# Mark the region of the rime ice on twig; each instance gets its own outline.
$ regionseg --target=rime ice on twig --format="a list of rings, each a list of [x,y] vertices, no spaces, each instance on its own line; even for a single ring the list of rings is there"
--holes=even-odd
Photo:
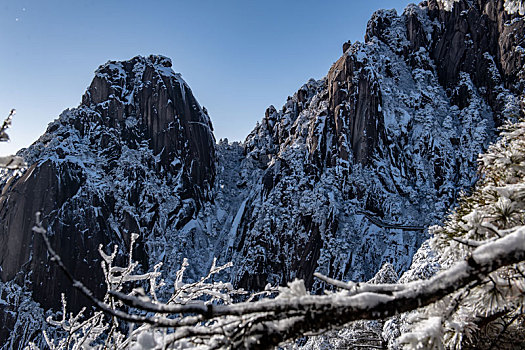
[[[402,285],[394,284],[343,284],[354,288],[322,296],[308,295],[301,281],[295,281],[286,288],[280,287],[277,299],[264,299],[254,302],[231,303],[232,295],[239,294],[228,285],[220,282],[208,283],[209,278],[225,267],[212,267],[209,274],[199,281],[191,284],[182,284],[182,276],[187,262],[182,265],[174,294],[167,303],[160,302],[154,298],[132,292],[127,294],[121,292],[124,283],[132,281],[149,281],[152,289],[158,285],[150,281],[158,277],[158,272],[139,275],[131,275],[136,265],[130,258],[127,268],[121,268],[112,266],[116,253],[107,256],[101,251],[105,265],[106,281],[109,291],[103,301],[97,300],[87,288],[73,278],[51,246],[38,216],[34,231],[41,234],[54,261],[58,264],[70,278],[74,286],[95,302],[100,311],[123,320],[141,324],[125,338],[116,327],[112,327],[112,340],[105,339],[118,348],[140,343],[149,338],[148,344],[157,347],[190,345],[199,349],[253,347],[268,348],[306,333],[340,327],[349,322],[362,319],[380,319],[433,303],[461,288],[481,285],[490,273],[504,266],[520,262],[525,259],[525,227],[521,227],[502,238],[491,240],[474,250],[470,258],[457,264],[426,281],[417,281]],[[85,330],[86,325],[91,325],[88,329],[108,329],[108,324],[96,327],[102,318],[99,312],[97,317],[80,322],[81,314],[55,323],[68,331],[79,331],[83,336],[73,338],[83,342],[95,333]],[[122,302],[137,310],[141,315],[119,309],[123,306]],[[318,274],[325,281],[342,286],[342,282],[334,281]]]
[[[8,156],[0,156],[0,168],[4,168],[6,169],[13,170],[22,168],[26,165],[22,157],[17,156],[12,155]],[[6,142],[10,140],[10,139],[7,133],[7,129],[11,126],[12,121],[12,117],[16,114],[16,110],[12,108],[8,116],[0,127],[0,142]]]
[[[12,108],[8,116],[4,121],[1,127],[0,128],[0,142],[10,141],[9,140],[9,136],[8,136],[6,131],[11,125],[12,121],[12,117],[16,114],[16,110]]]

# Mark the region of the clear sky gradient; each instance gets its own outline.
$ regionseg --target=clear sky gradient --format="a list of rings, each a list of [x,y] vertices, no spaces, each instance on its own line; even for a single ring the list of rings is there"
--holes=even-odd
[[[48,123],[55,119],[64,109],[78,106],[82,95],[92,80],[94,69],[109,60],[125,60],[137,55],[161,54],[170,57],[175,71],[180,72],[192,89],[198,101],[207,108],[212,119],[217,139],[243,140],[262,117],[266,108],[273,103],[279,109],[288,97],[310,78],[318,79],[326,75],[331,65],[342,53],[342,43],[348,40],[362,41],[368,19],[375,10],[382,8],[396,8],[400,14],[409,0],[330,1],[240,0],[185,0],[147,1],[125,0],[0,0],[0,120],[6,116],[11,108],[18,109],[10,133],[12,142],[0,144],[0,155],[15,153],[20,148],[28,146],[44,132]]]

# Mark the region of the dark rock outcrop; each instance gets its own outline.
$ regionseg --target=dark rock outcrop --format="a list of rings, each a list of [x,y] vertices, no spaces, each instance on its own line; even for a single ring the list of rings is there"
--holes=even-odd
[[[171,60],[160,56],[150,56],[146,61],[141,57],[136,57],[129,61],[110,63],[101,67],[82,99],[82,104],[98,112],[107,127],[123,128],[129,116],[138,117],[141,128],[133,130],[125,130],[125,141],[132,146],[144,140],[148,140],[154,153],[160,155],[160,165],[166,168],[177,167],[171,164],[175,158],[184,160],[190,176],[189,180],[194,186],[195,191],[206,189],[205,193],[192,194],[201,198],[208,192],[213,181],[215,159],[213,129],[205,111],[199,105],[188,86],[177,76],[171,73]],[[136,66],[141,66],[140,70],[136,71]],[[176,174],[177,169],[169,169]],[[138,83],[142,84],[138,87],[133,85]],[[139,130],[140,134],[132,133]]]
[[[79,107],[65,112],[50,125],[45,135],[26,151],[26,160],[33,165],[21,176],[12,178],[4,185],[0,199],[0,274],[2,281],[29,279],[34,298],[44,309],[60,306],[60,292],[66,292],[69,304],[76,309],[86,304],[86,300],[74,290],[61,271],[50,261],[40,236],[33,235],[32,230],[36,211],[42,212],[51,242],[73,275],[99,294],[104,291],[103,279],[98,248],[100,243],[107,252],[116,243],[122,252],[127,251],[132,231],[141,234],[136,255],[147,269],[148,258],[146,245],[149,239],[168,226],[180,227],[192,219],[209,196],[215,177],[215,142],[209,117],[199,105],[181,76],[172,72],[170,59],[159,56],[137,57],[125,62],[109,62],[99,68]],[[158,223],[158,211],[168,195],[178,197],[170,205],[170,222]],[[164,184],[172,193],[149,192],[150,182]]]
[[[35,293],[35,298],[45,305],[47,293],[55,296],[60,295],[59,291],[52,292],[57,288],[64,291],[64,281],[66,286],[65,290],[71,292],[71,285],[62,278],[57,278],[58,271],[45,259],[47,252],[39,236],[33,237],[32,230],[36,212],[50,213],[61,207],[72,197],[76,194],[84,180],[82,173],[74,164],[63,163],[55,165],[50,161],[46,161],[41,164],[34,164],[16,181],[12,181],[4,187],[0,201],[0,214],[2,218],[0,230],[0,261],[2,282],[10,280],[20,273],[32,271],[33,283],[36,291],[41,291],[45,287],[46,293]],[[54,244],[60,245],[57,249],[68,253],[64,258],[74,273],[92,280],[90,268],[86,261],[76,258],[93,255],[97,250],[98,243],[105,243],[103,237],[86,240],[77,240],[81,236],[68,234],[71,229],[68,224],[64,226],[62,235],[54,235],[52,239]],[[58,300],[51,300],[46,306],[55,305]],[[98,273],[94,280],[101,277]],[[93,282],[88,284],[93,287]]]
[[[369,163],[372,159],[372,155],[376,151],[383,127],[383,118],[380,110],[381,102],[381,92],[378,85],[378,81],[365,69],[366,63],[358,61],[354,55],[343,55],[332,67],[327,75],[328,87],[329,112],[335,128],[335,136],[338,141],[339,156],[344,160],[348,160],[348,153],[344,146],[345,141],[350,140],[352,153],[355,160],[361,163]]]
[[[171,70],[171,62],[162,56],[137,57],[125,62],[110,62],[99,68],[79,107],[64,112],[24,154],[31,167],[25,173],[10,178],[3,186],[0,202],[0,277],[27,286],[44,308],[57,307],[59,291],[65,291],[75,307],[86,302],[68,286],[59,271],[48,260],[39,238],[30,233],[35,210],[42,211],[51,239],[73,273],[94,290],[102,292],[97,249],[100,243],[106,251],[110,244],[117,244],[122,253],[127,250],[132,231],[140,234],[136,256],[146,269],[149,263],[161,261],[171,268],[187,257],[191,262],[186,275],[194,279],[206,272],[215,256],[222,262],[235,262],[229,278],[242,288],[261,289],[268,283],[279,284],[302,277],[310,288],[320,290],[324,287],[312,277],[315,270],[338,279],[368,280],[387,262],[399,273],[409,267],[413,255],[427,236],[422,228],[438,222],[454,204],[461,190],[470,188],[476,180],[477,157],[496,136],[496,126],[523,113],[525,18],[503,12],[503,0],[460,0],[447,12],[439,1],[431,0],[408,6],[401,16],[393,10],[377,10],[368,24],[364,43],[344,43],[342,57],[335,62],[324,79],[307,81],[279,110],[271,106],[243,144],[222,141],[216,146],[206,109],[201,108],[180,76]],[[166,269],[167,286],[174,278],[174,269]]]
[[[429,49],[434,60],[440,80],[446,87],[453,88],[458,82],[459,72],[465,72],[469,74],[477,87],[483,90],[485,97],[496,113],[504,113],[506,101],[497,98],[503,91],[508,90],[515,94],[523,96],[525,76],[524,64],[525,55],[521,47],[525,47],[525,23],[518,16],[509,14],[504,11],[504,0],[480,0],[472,2],[462,1],[456,3],[450,12],[442,10],[436,0],[429,0],[429,18],[443,25],[434,27],[432,44]]]
[[[495,126],[520,114],[520,104],[523,99],[523,73],[522,50],[524,18],[504,13],[502,1],[474,1],[460,0],[449,13],[436,0],[409,6],[400,17],[394,10],[376,12],[368,24],[364,44],[343,45],[343,55],[332,67],[324,80],[306,83],[279,111],[272,107],[246,141],[247,159],[243,166],[260,172],[261,186],[252,186],[237,233],[235,245],[237,253],[235,279],[244,288],[262,288],[267,282],[283,283],[294,278],[304,278],[308,285],[315,284],[311,276],[316,270],[337,278],[367,280],[386,262],[392,263],[398,273],[407,268],[411,257],[424,238],[424,232],[405,230],[401,227],[424,227],[437,222],[453,206],[459,190],[469,188],[474,182],[478,156],[495,136]],[[378,226],[370,217],[399,225],[399,229]]]

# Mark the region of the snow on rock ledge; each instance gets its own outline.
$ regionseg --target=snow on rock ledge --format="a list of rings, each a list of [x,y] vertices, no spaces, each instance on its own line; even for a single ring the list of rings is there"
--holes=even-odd
[[[162,56],[136,57],[128,61],[116,62],[112,60],[99,68],[79,107],[64,111],[59,118],[50,124],[45,134],[25,151],[24,156],[30,167],[24,174],[10,178],[3,186],[0,202],[0,275],[3,282],[18,278],[27,278],[35,300],[45,308],[60,306],[60,293],[67,292],[69,305],[76,309],[86,303],[49,259],[40,237],[33,237],[31,229],[36,211],[41,211],[53,245],[73,274],[98,293],[102,292],[103,273],[99,268],[98,244],[102,244],[107,252],[114,243],[125,253],[132,231],[141,234],[136,255],[146,268],[151,256],[155,261],[162,258],[162,251],[174,246],[181,251],[185,251],[184,236],[175,238],[169,235],[191,221],[210,195],[216,172],[215,141],[210,120],[205,109],[201,107],[180,75],[172,72],[170,60]],[[171,264],[177,262],[178,254],[168,254]]]

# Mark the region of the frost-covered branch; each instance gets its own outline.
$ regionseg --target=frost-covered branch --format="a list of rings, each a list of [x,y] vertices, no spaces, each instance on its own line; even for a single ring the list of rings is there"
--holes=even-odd
[[[175,291],[167,303],[159,302],[151,291],[149,297],[143,292],[123,293],[121,287],[124,282],[149,279],[151,289],[156,289],[157,269],[150,275],[144,274],[133,277],[131,273],[136,265],[130,260],[127,268],[112,267],[112,262],[116,254],[104,255],[106,278],[109,290],[105,300],[97,300],[87,288],[70,276],[73,285],[90,298],[101,311],[113,317],[139,324],[130,337],[123,337],[114,326],[112,331],[121,338],[112,341],[118,347],[123,344],[137,343],[147,334],[153,347],[179,346],[183,343],[204,349],[215,348],[270,348],[284,341],[296,338],[305,334],[314,333],[342,326],[351,321],[381,319],[431,304],[460,289],[479,285],[486,282],[486,277],[496,270],[525,260],[525,227],[520,227],[504,237],[489,241],[474,250],[469,257],[426,281],[417,281],[406,284],[391,284],[343,283],[318,274],[317,277],[344,290],[319,296],[307,293],[303,281],[294,281],[287,287],[280,287],[278,296],[274,299],[263,299],[258,301],[233,303],[232,295],[239,295],[239,291],[234,291],[229,284],[219,282],[207,283],[209,278],[225,267],[212,267],[208,276],[198,282],[187,284],[182,284],[182,275],[187,264],[183,264],[175,284]],[[60,258],[51,247],[40,222],[38,220],[34,231],[42,234],[53,260],[69,275]],[[114,304],[108,304],[113,297]],[[122,309],[125,304],[130,309]],[[114,279],[118,274],[120,281]]]
[[[0,168],[6,168],[12,170],[21,168],[26,165],[23,159],[18,156],[11,155],[9,156],[0,156]],[[7,118],[5,119],[0,128],[0,142],[6,142],[10,140],[10,139],[7,133],[7,129],[11,126],[13,116],[16,114],[16,110],[12,108]]]
[[[404,285],[383,285],[383,288],[391,291],[391,295],[385,295],[382,291],[378,293],[366,291],[352,295],[342,292],[322,296],[310,295],[297,295],[269,300],[264,300],[252,303],[241,303],[230,305],[206,305],[202,303],[197,303],[193,305],[162,305],[141,301],[135,298],[125,297],[119,294],[126,302],[137,308],[152,312],[176,314],[181,313],[197,313],[208,319],[220,316],[239,316],[255,313],[273,312],[285,314],[289,312],[309,313],[310,322],[319,321],[318,325],[305,326],[304,332],[316,331],[321,325],[321,320],[338,315],[337,320],[327,321],[332,325],[341,324],[360,319],[375,319],[414,309],[421,306],[427,305],[460,288],[480,283],[490,273],[500,268],[525,260],[525,226],[508,236],[482,246],[475,250],[470,258],[437,275],[429,280],[412,282]],[[370,289],[374,285],[370,285],[365,290]]]
[[[11,125],[12,121],[12,117],[16,114],[16,110],[12,108],[8,116],[4,121],[1,127],[0,128],[0,142],[2,142],[9,141],[9,137],[7,134],[7,130]]]
[[[480,156],[480,170],[482,176],[472,194],[461,199],[459,205],[442,226],[431,227],[430,232],[434,235],[429,244],[441,256],[439,263],[445,270],[455,262],[474,257],[481,251],[492,254],[496,252],[486,250],[495,248],[492,243],[501,242],[523,230],[525,223],[525,122],[505,125],[501,136],[501,140],[491,146],[486,154]],[[412,349],[422,344],[429,346],[436,344],[452,349],[466,346],[474,348],[489,349],[496,343],[505,348],[511,348],[525,342],[524,330],[525,280],[525,263],[523,261],[498,269],[474,287],[460,289],[438,302],[410,314],[401,316],[405,334],[397,340]],[[506,247],[498,247],[499,251],[505,251]]]

